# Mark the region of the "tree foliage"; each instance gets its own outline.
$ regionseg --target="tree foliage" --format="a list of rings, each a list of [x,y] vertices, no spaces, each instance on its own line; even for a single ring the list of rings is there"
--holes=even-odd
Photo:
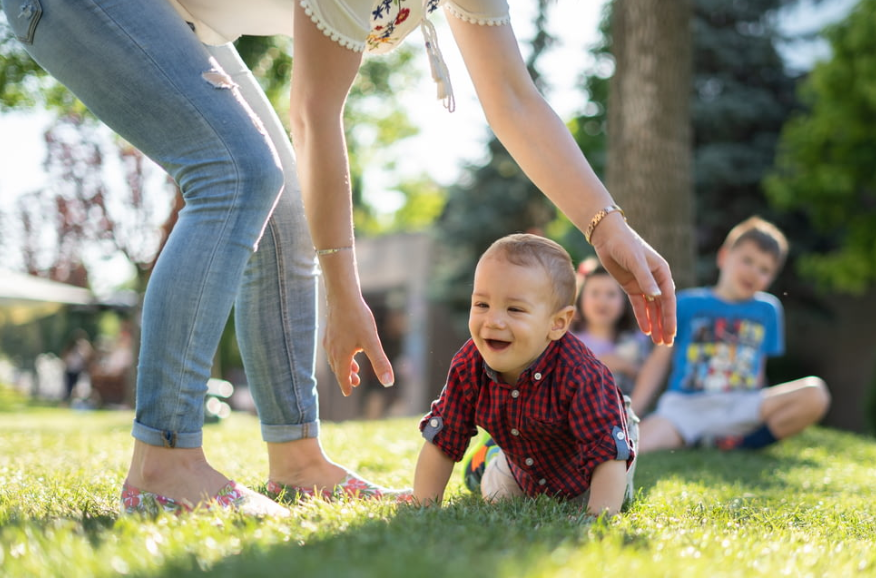
[[[4,13],[0,9],[0,113],[9,110],[22,110],[37,107],[68,111],[72,109],[81,112],[82,108],[67,90],[49,75],[30,57],[16,38],[8,25]]]
[[[797,80],[787,72],[776,45],[784,39],[777,29],[776,11],[791,2],[784,0],[752,0],[730,3],[719,0],[696,0],[694,27],[694,73],[692,118],[694,130],[694,171],[699,283],[709,283],[716,279],[715,255],[730,228],[751,215],[758,214],[778,224],[787,233],[796,252],[808,247],[808,224],[800,216],[771,209],[761,182],[773,165],[777,143],[782,126],[797,105],[795,90]]]
[[[30,273],[81,286],[88,286],[87,269],[89,253],[94,259],[107,258],[120,251],[133,264],[145,268],[152,263],[160,242],[158,226],[165,218],[169,210],[166,181],[158,171],[151,167],[139,151],[113,138],[107,129],[92,117],[70,114],[59,118],[45,133],[46,157],[43,165],[49,179],[45,189],[19,195],[13,214],[7,216],[4,230],[15,231],[25,268]],[[158,187],[166,187],[160,196]]]
[[[845,20],[828,28],[824,34],[832,48],[832,59],[817,64],[801,87],[800,95],[807,108],[794,116],[784,129],[776,168],[766,182],[770,197],[778,207],[803,211],[827,241],[799,260],[801,272],[818,280],[824,288],[859,294],[876,283],[876,172],[873,167],[876,156],[876,43],[876,0],[862,0]]]

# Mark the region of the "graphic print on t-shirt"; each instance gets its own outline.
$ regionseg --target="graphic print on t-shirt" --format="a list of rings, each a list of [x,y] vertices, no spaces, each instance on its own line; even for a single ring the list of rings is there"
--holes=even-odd
[[[688,391],[719,392],[754,389],[758,387],[759,368],[758,363],[758,356],[765,334],[765,328],[763,324],[743,319],[697,317],[692,320],[692,337],[686,351],[686,370],[681,382],[681,388]]]

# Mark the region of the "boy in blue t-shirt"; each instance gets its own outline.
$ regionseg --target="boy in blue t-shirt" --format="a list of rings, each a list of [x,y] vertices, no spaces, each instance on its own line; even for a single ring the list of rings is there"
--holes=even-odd
[[[784,352],[783,311],[778,299],[765,291],[779,272],[787,254],[787,241],[779,229],[758,217],[751,217],[732,229],[718,253],[719,280],[715,287],[680,291],[677,297],[678,332],[674,347],[657,346],[642,367],[632,397],[632,409],[641,416],[671,368],[666,392],[660,397],[655,411],[641,422],[639,452],[695,446],[712,446],[727,450],[740,448],[757,449],[798,433],[822,418],[831,402],[824,380],[812,376],[766,388],[766,357],[780,355]]]

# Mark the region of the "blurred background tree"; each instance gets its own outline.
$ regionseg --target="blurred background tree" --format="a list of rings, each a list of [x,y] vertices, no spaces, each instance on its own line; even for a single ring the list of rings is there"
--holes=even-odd
[[[693,207],[690,98],[691,72],[691,32],[692,0],[678,0],[666,3],[659,0],[614,0],[611,6],[611,50],[616,67],[609,83],[608,118],[608,149],[605,183],[638,233],[670,262],[676,285],[681,288],[694,285]]]
[[[876,283],[876,172],[873,167],[876,156],[876,52],[876,0],[862,0],[847,18],[823,32],[831,45],[832,58],[817,64],[800,86],[799,93],[805,107],[794,114],[783,130],[776,164],[766,181],[768,195],[779,209],[803,212],[824,241],[799,258],[800,272],[815,280],[825,289],[861,294]]]
[[[876,284],[876,172],[873,167],[876,156],[876,88],[876,0],[861,0],[848,17],[825,30],[824,35],[830,43],[832,58],[818,63],[801,84],[799,92],[804,107],[795,113],[782,131],[777,160],[765,183],[769,197],[778,208],[804,214],[811,227],[808,232],[815,240],[807,245],[808,251],[798,257],[798,270],[804,278],[814,280],[823,292],[845,293],[862,296],[870,311],[860,311],[865,318],[876,308],[873,289]],[[863,384],[867,388],[866,419],[871,432],[876,432],[876,370],[870,384]],[[867,356],[871,365],[876,357],[876,347]]]
[[[776,11],[794,2],[786,0],[753,0],[734,4],[717,0],[694,0],[692,17],[693,67],[691,82],[690,122],[692,127],[693,163],[694,235],[691,245],[696,248],[695,284],[712,283],[716,278],[715,254],[730,227],[750,215],[759,214],[782,225],[796,243],[807,227],[799,215],[785,215],[771,207],[760,183],[772,165],[777,141],[784,122],[798,106],[795,91],[797,79],[792,71],[787,71],[777,47],[786,39],[777,28]],[[600,27],[602,39],[592,50],[596,63],[592,72],[582,78],[582,89],[589,98],[580,115],[569,121],[570,128],[599,175],[605,177],[610,81],[614,74],[615,62],[612,55],[611,14],[615,4],[606,4],[606,14]],[[652,195],[646,190],[641,196],[649,203],[654,202]],[[667,252],[674,271],[678,260]]]

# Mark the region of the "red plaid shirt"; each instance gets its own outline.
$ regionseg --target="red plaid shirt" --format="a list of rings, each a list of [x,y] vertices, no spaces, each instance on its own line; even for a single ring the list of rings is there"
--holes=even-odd
[[[624,403],[609,370],[575,337],[567,333],[564,337],[551,343],[542,355],[511,385],[498,381],[498,375],[488,367],[472,341],[468,341],[454,357],[445,387],[419,426],[425,438],[437,446],[454,461],[461,461],[478,424],[487,431],[506,455],[515,479],[527,495],[545,494],[569,498],[577,497],[589,489],[593,470],[602,462],[625,458],[628,468],[634,457],[628,436]]]

